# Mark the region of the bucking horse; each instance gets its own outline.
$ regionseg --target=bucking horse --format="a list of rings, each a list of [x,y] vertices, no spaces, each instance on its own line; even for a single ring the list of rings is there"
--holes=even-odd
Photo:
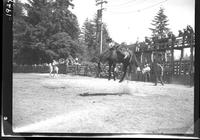
[[[113,46],[113,47],[108,49],[102,53],[100,54],[98,62],[98,76],[100,75],[101,69],[101,63],[108,63],[109,65],[109,75],[108,80],[112,79],[111,78],[111,70],[113,73],[113,79],[116,80],[116,76],[115,69],[117,63],[122,63],[123,65],[123,74],[119,82],[121,82],[123,81],[125,76],[127,72],[127,68],[129,67],[129,71],[128,72],[129,76],[134,67],[133,66],[139,67],[138,66],[139,64],[134,53],[131,51],[127,49],[123,48],[119,46]]]

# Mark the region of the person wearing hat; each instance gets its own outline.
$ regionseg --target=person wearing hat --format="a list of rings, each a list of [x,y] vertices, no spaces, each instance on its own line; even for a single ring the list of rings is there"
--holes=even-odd
[[[154,58],[154,60],[152,64],[152,70],[154,74],[155,78],[154,76],[155,80],[154,78],[155,82],[155,87],[157,84],[159,79],[162,85],[164,85],[163,78],[163,66],[157,62],[160,62],[158,60]]]
[[[181,37],[183,36],[183,32],[180,30],[177,31],[179,32],[178,36]]]
[[[113,47],[115,44],[111,38],[109,38],[105,41],[108,43],[109,48],[113,48]]]
[[[190,43],[192,42],[192,37],[194,32],[193,28],[189,25],[187,27],[187,42]]]
[[[182,46],[186,45],[185,44],[185,43],[187,36],[187,30],[185,29],[183,29],[183,39]]]
[[[126,59],[128,57],[129,53],[130,50],[126,47],[124,53],[125,57],[124,55],[124,59]]]

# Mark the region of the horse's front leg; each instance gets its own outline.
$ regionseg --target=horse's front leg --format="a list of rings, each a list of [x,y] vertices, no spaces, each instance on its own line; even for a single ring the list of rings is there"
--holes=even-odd
[[[155,86],[157,86],[158,81],[158,77],[157,72],[153,73],[155,74]]]
[[[56,68],[54,66],[52,73],[53,71],[53,76],[55,79],[56,75]]]
[[[111,78],[111,69],[112,65],[113,64],[109,63],[109,75],[108,80],[112,79]]]
[[[123,75],[120,81],[118,82],[122,82],[123,81],[126,74],[127,69],[127,65],[124,65],[123,68]]]
[[[116,78],[115,79],[116,75],[116,72],[115,67],[116,69],[116,64],[113,64],[113,78],[115,82]]]
[[[52,68],[50,68],[49,76],[52,77]]]
[[[56,73],[54,69],[53,73],[54,71],[53,76],[55,79],[55,75]]]
[[[50,70],[49,75],[51,78],[51,75],[52,71]]]
[[[55,73],[55,78],[58,77],[58,74],[56,69],[55,71],[54,75]]]
[[[164,85],[163,78],[163,76],[161,75],[159,75],[159,79],[162,85]]]
[[[144,76],[145,80],[144,78],[144,82],[147,82],[147,73],[145,73]]]
[[[97,77],[101,78],[100,77],[101,69],[101,65],[99,61],[98,63],[97,72]]]
[[[56,77],[58,77],[58,73],[59,69],[57,66],[55,70],[56,74]]]

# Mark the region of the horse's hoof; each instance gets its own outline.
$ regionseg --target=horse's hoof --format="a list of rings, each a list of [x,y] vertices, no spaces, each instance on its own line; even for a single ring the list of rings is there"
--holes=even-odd
[[[118,82],[121,83],[123,81],[121,80]]]

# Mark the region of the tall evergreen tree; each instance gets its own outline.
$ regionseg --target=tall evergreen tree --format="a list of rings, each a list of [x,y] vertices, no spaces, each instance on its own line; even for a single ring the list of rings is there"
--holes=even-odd
[[[89,57],[91,57],[92,58],[97,51],[96,46],[97,48],[97,41],[96,30],[96,26],[94,22],[92,20],[86,19],[83,25],[82,30],[82,36],[84,44],[87,46],[87,49],[89,53]]]
[[[164,13],[164,9],[162,8],[160,8],[157,14],[152,21],[151,26],[152,24],[153,28],[149,28],[152,32],[152,36],[155,37],[164,38],[168,33],[170,29],[167,27],[169,25],[168,22],[169,21],[167,17]]]
[[[80,31],[76,15],[73,14],[69,9],[70,4],[72,6],[74,5],[69,1],[71,0],[56,0],[53,4],[53,10],[52,19],[53,25],[54,23],[56,27],[59,32],[65,32],[69,34],[72,39],[78,39],[80,32]]]
[[[94,60],[94,62],[97,56],[100,52],[100,32],[98,32],[98,28],[99,22],[96,15],[95,15],[93,20],[86,19],[82,28],[82,39],[85,45],[86,46],[89,53],[88,52],[88,57],[92,59],[89,60]],[[107,38],[109,38],[109,36],[106,24],[103,23],[103,40],[102,42],[103,46],[103,50],[105,50],[107,46],[106,41]]]

